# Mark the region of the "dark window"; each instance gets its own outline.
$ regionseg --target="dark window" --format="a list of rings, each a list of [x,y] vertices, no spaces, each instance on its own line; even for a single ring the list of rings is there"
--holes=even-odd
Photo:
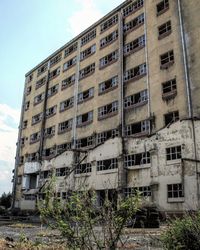
[[[90,75],[95,72],[95,63],[92,63],[92,64],[88,66],[81,70],[80,70],[79,74],[79,78],[82,79]]]
[[[102,119],[110,116],[117,113],[118,111],[118,101],[115,101],[111,103],[106,105],[99,108],[98,109],[98,119]]]
[[[177,111],[173,111],[175,112],[171,112],[169,113],[164,115],[165,124],[166,126],[179,120],[179,112]]]
[[[43,150],[43,156],[46,157],[54,157],[56,154],[56,147],[54,146],[55,147],[48,148]]]
[[[44,132],[44,135],[47,139],[47,137],[51,137],[55,135],[55,126],[51,126],[51,127],[46,128]]]
[[[47,109],[46,110],[46,118],[48,118],[56,114],[57,105],[54,106]]]
[[[45,84],[46,82],[47,77],[46,76],[42,78],[36,82],[36,87],[35,88],[37,89]]]
[[[65,167],[61,168],[57,168],[56,171],[56,175],[57,177],[64,176],[65,176],[69,174],[69,168],[68,167]]]
[[[55,85],[49,89],[48,90],[47,96],[50,97],[54,95],[58,92],[59,84],[57,84]]]
[[[140,165],[149,164],[151,162],[150,153],[148,152],[144,152],[146,153],[131,154],[133,155],[126,155],[124,160],[126,168],[127,167],[128,167]]]
[[[78,57],[73,57],[75,58],[72,58],[65,63],[63,65],[63,71],[64,71],[70,68],[76,64],[77,58]]]
[[[50,67],[54,66],[54,65],[60,61],[62,57],[62,53],[60,53],[60,54],[54,57],[50,60]]]
[[[34,98],[34,105],[36,105],[40,103],[44,100],[45,96],[44,92],[40,94]]]
[[[144,2],[144,0],[139,0],[135,1],[123,9],[123,16],[125,17],[131,14],[132,13],[136,12],[139,8],[143,6]]]
[[[75,74],[71,76],[62,81],[62,85],[61,88],[62,90],[72,85],[73,83],[74,85],[75,79]]]
[[[150,128],[150,122],[149,120],[146,120],[132,124],[126,126],[125,129],[125,133],[127,136],[132,135],[143,135],[144,133],[147,134],[149,132]]]
[[[145,35],[142,36],[133,41],[129,43],[124,46],[124,55],[127,55],[133,53],[137,51],[145,46]]]
[[[80,60],[83,60],[89,56],[95,53],[96,51],[96,45],[95,44],[93,45],[80,53]]]
[[[69,55],[77,50],[78,43],[77,42],[71,45],[66,49],[64,53],[65,57]]]
[[[72,128],[73,120],[74,119],[72,119],[59,123],[58,128],[58,133],[63,133],[70,130]]]
[[[157,4],[157,15],[159,15],[163,13],[168,9],[169,9],[169,0],[165,0],[161,1],[161,2]]]
[[[97,162],[97,171],[103,171],[107,170],[114,169],[118,168],[118,159],[116,158],[111,158],[113,159],[109,159],[98,161]]]
[[[40,132],[36,132],[36,133],[31,134],[30,139],[30,144],[34,143],[40,140],[41,133]]]
[[[80,164],[76,167],[75,171],[75,174],[79,174],[88,173],[92,172],[92,168],[91,163],[82,163],[84,164]]]
[[[87,99],[91,99],[94,95],[94,88],[95,87],[91,88],[85,91],[78,94],[78,103],[80,103],[89,100]]]
[[[40,113],[32,117],[32,125],[33,125],[41,121],[43,116],[43,113]]]
[[[140,92],[133,95],[129,96],[124,99],[124,107],[125,109],[133,107],[136,107],[141,105],[147,102],[148,100],[148,94],[147,90],[144,90]]]
[[[113,32],[100,40],[100,48],[103,48],[108,45],[115,41],[118,37],[118,30],[117,30]]]
[[[141,14],[137,17],[124,25],[124,32],[126,33],[130,31],[134,30],[142,24],[144,23],[144,13]]]
[[[41,66],[38,70],[37,76],[41,75],[43,73],[47,70],[48,66],[48,63],[45,63],[45,64]]]
[[[49,80],[53,79],[54,78],[60,74],[60,67],[56,69],[51,72],[50,72],[49,76]]]
[[[108,80],[99,84],[99,94],[102,94],[108,92],[108,91],[113,89],[114,88],[118,86],[118,76],[115,76]]]
[[[174,54],[173,50],[171,51],[170,51],[160,56],[160,63],[161,67],[159,68],[164,69],[168,69],[174,62]]]
[[[162,83],[162,88],[163,94],[165,94],[169,93],[173,91],[176,91],[177,90],[176,79],[172,79],[172,80]]]
[[[61,144],[57,146],[57,153],[61,153],[67,150],[71,150],[71,142],[66,143],[62,144]]]
[[[179,184],[171,184],[167,185],[167,192],[168,198],[180,198],[184,197],[184,191],[183,186],[180,182]]]
[[[72,97],[60,103],[60,112],[64,111],[72,107],[73,107],[74,103],[74,97]]]
[[[113,129],[111,130],[102,132],[97,134],[97,142],[98,144],[101,143],[105,142],[107,140],[112,138],[112,139],[118,136],[119,136],[119,130],[117,129]]]
[[[88,124],[92,122],[93,120],[93,111],[90,111],[90,112],[77,116],[77,126],[83,126]]]
[[[117,14],[113,16],[102,24],[101,24],[100,28],[101,32],[102,32],[108,29],[112,26],[118,22],[118,14]]]
[[[115,51],[107,55],[99,60],[100,64],[100,66],[99,64],[100,69],[105,67],[114,62],[118,59],[118,51],[119,50]]]
[[[182,156],[181,151],[181,146],[178,146],[174,147],[166,148],[166,160],[168,161],[172,160],[181,159]]]
[[[124,74],[124,81],[127,82],[132,80],[136,80],[140,78],[145,75],[146,75],[146,71],[147,71],[146,67],[146,63],[142,64],[134,68],[127,70]]]
[[[97,29],[93,30],[88,33],[83,37],[81,39],[81,46],[85,45],[87,43],[96,37],[96,30]]]
[[[169,21],[165,23],[158,27],[158,31],[159,37],[157,38],[161,39],[161,38],[166,36],[166,35],[170,34],[172,29],[171,25],[171,21]]]
[[[80,148],[89,147],[93,145],[94,143],[94,137],[92,136],[90,136],[88,137],[76,140],[76,148]]]
[[[26,91],[26,95],[29,95],[31,93],[32,87],[33,86],[28,86],[30,87],[27,87]]]

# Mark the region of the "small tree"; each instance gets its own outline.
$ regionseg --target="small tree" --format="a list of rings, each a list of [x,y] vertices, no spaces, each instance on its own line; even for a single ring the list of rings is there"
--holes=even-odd
[[[0,198],[0,206],[4,206],[6,209],[10,207],[11,205],[11,199],[12,197],[10,192],[7,194],[4,192]]]
[[[53,181],[51,180],[47,189],[45,199],[43,202],[39,202],[39,209],[42,219],[46,221],[50,226],[59,230],[66,239],[67,246],[71,249],[107,249],[112,250],[116,249],[117,244],[121,237],[124,228],[129,220],[131,220],[140,206],[140,198],[138,194],[135,197],[123,198],[119,200],[117,206],[106,196],[103,204],[101,207],[97,207],[96,202],[97,199],[95,191],[72,192],[64,204],[61,203],[58,198],[52,198],[53,190],[55,186]]]
[[[172,250],[199,250],[200,248],[200,213],[199,213],[195,215],[186,215],[183,219],[179,218],[171,222],[168,229],[167,230],[162,236],[162,241],[165,249]]]

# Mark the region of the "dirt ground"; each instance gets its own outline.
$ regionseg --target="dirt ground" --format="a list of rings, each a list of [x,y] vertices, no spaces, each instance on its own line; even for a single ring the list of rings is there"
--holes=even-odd
[[[65,240],[61,237],[58,231],[49,229],[38,225],[32,225],[17,223],[18,224],[4,225],[0,225],[0,250],[14,249],[15,250],[61,250],[68,249],[65,244]],[[159,229],[125,229],[122,239],[123,245],[119,242],[118,249],[121,250],[125,249],[134,250],[162,250],[161,244],[159,240],[161,232],[166,228],[162,227]]]

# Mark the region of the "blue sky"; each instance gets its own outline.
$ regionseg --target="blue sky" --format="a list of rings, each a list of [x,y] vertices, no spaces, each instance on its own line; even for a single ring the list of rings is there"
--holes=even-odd
[[[24,75],[31,69],[56,50],[93,23],[123,2],[123,0],[44,0],[0,0],[0,67],[0,84],[1,88],[0,95],[0,186],[0,193],[11,191],[11,172],[14,166],[15,146],[17,139],[17,130],[22,99],[24,83]]]

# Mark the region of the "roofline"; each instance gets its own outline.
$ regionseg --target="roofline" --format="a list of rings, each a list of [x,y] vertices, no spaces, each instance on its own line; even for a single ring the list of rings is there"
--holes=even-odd
[[[60,52],[62,51],[70,45],[72,44],[79,39],[85,34],[86,34],[92,29],[100,24],[104,19],[108,18],[125,6],[133,1],[131,0],[125,0],[124,2],[111,11],[96,22],[78,35],[76,36],[68,42],[58,49],[53,53],[32,69],[25,74],[25,78],[38,68],[55,56]]]

